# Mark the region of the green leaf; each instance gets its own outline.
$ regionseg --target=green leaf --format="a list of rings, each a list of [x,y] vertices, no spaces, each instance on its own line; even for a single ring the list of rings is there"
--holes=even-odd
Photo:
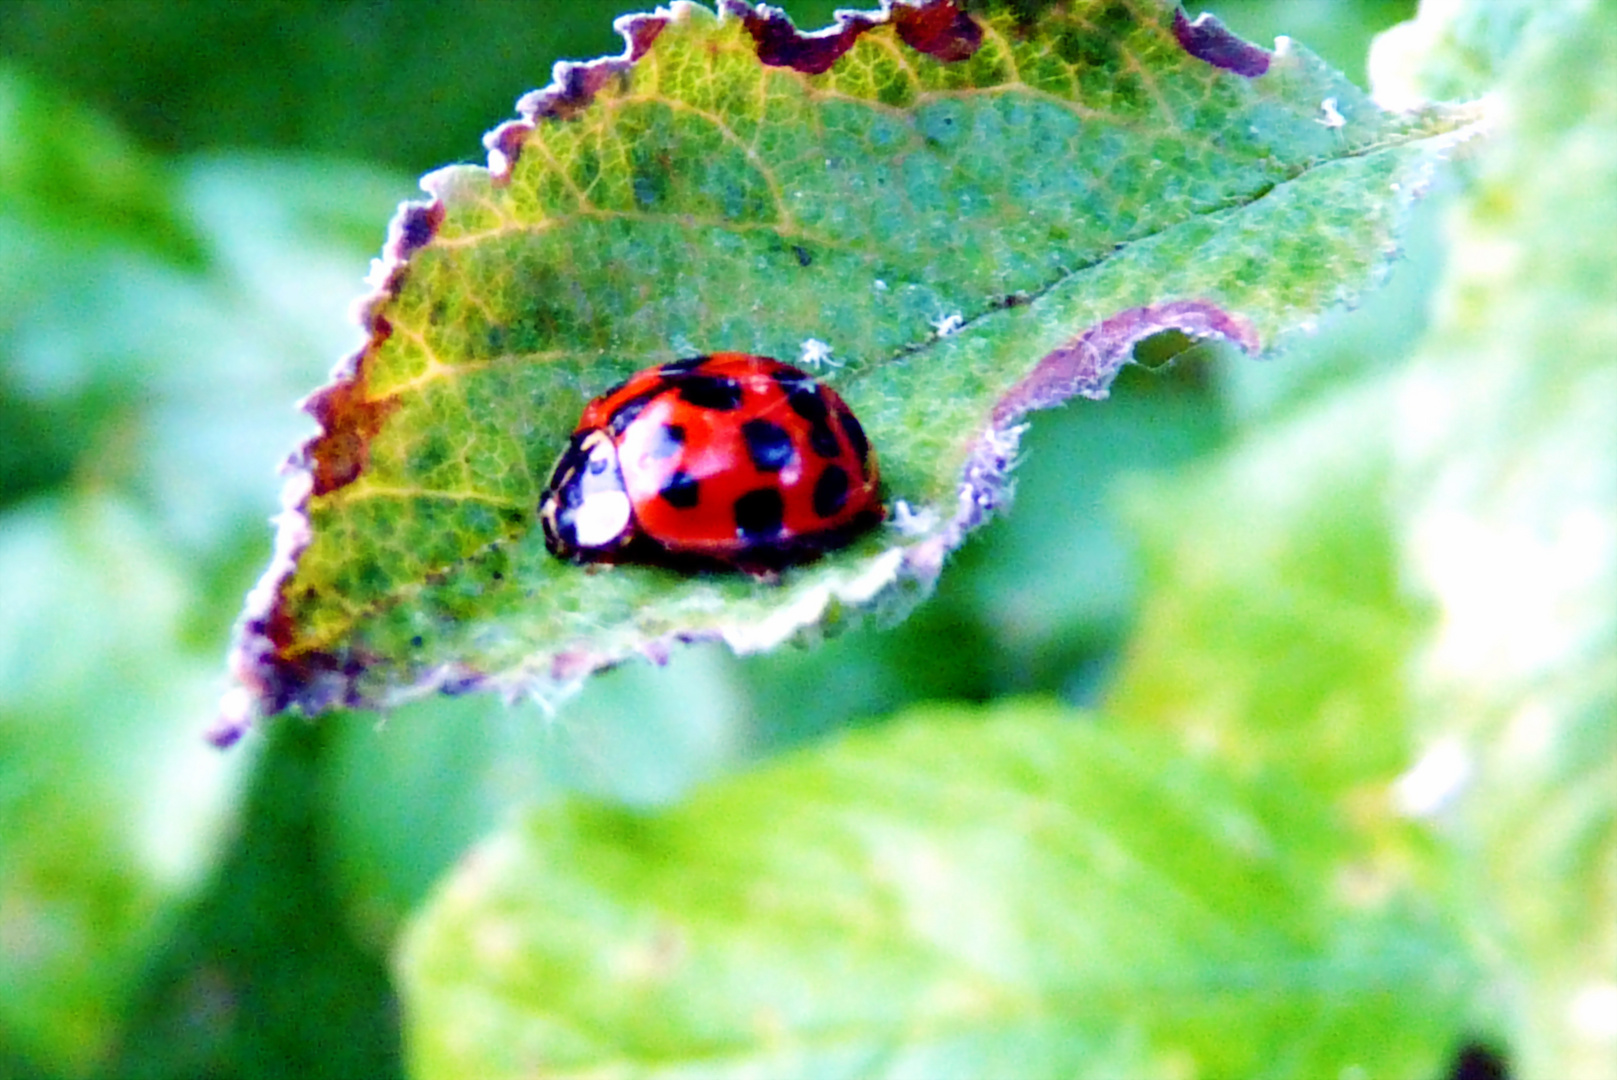
[[[1144,733],[1121,734],[1055,704],[1026,700],[996,707],[919,707],[880,730],[851,737],[709,788],[683,806],[653,817],[579,802],[534,814],[473,850],[406,935],[400,965],[409,1065],[417,1078],[551,1076],[960,1076],[1079,1077],[1433,1075],[1455,1023],[1462,969],[1446,929],[1398,904],[1359,907],[1315,871],[1341,853],[1320,801],[1299,787],[1282,808]]]
[[[1577,0],[1471,0],[1467,2],[1423,3],[1415,18],[1396,25],[1376,37],[1370,52],[1368,66],[1374,99],[1388,109],[1416,108],[1427,101],[1478,97],[1495,89],[1523,44],[1540,34],[1570,32],[1582,4]]]
[[[115,129],[0,70],[0,124],[12,138],[0,151],[0,396],[0,803],[0,1075],[16,1060],[67,1077],[109,1068],[139,1037],[153,969],[216,866],[250,759],[222,761],[201,738],[221,686],[217,661],[230,611],[216,608],[219,593],[237,596],[262,556],[261,520],[274,504],[262,484],[261,461],[308,430],[283,403],[319,371],[287,362],[343,345],[341,292],[364,271],[353,225],[385,211],[404,187],[367,169],[245,159],[199,159],[160,169],[131,150]],[[70,473],[77,489],[42,498],[29,490]]]
[[[1136,724],[1177,731],[1187,752],[1214,758],[1249,778],[1280,777],[1338,797],[1356,793],[1360,785],[1390,782],[1408,763],[1410,707],[1404,685],[1409,655],[1429,627],[1430,616],[1403,594],[1393,513],[1387,492],[1392,473],[1388,417],[1396,405],[1395,383],[1385,376],[1343,389],[1279,425],[1266,426],[1209,464],[1171,479],[1136,485],[1127,503],[1139,532],[1149,591],[1123,668],[1107,697],[1107,707]]]
[[[1164,330],[1228,338],[1256,354],[1367,288],[1392,250],[1399,218],[1439,155],[1471,122],[1466,110],[1387,115],[1299,46],[1267,54],[1159,3],[1075,2],[1026,21],[1005,8],[965,17],[938,0],[872,17],[844,15],[838,35],[809,39],[737,5],[717,16],[695,5],[623,20],[627,57],[561,69],[556,86],[524,100],[526,118],[489,135],[494,171],[455,166],[423,181],[433,201],[401,211],[366,319],[372,338],[306,406],[325,428],[296,459],[274,562],[245,612],[234,665],[243,686],[226,704],[221,740],[258,714],[382,703],[445,686],[556,698],[593,670],[700,637],[752,652],[866,609],[896,612],[926,592],[962,536],[1005,502],[1023,414],[1077,395],[1100,398],[1138,340]],[[774,584],[632,566],[589,573],[548,557],[534,518],[539,493],[585,399],[649,363],[724,349],[795,359],[826,347],[839,366],[830,375],[877,445],[892,514],[875,534]]]
[[[30,503],[0,516],[0,595],[5,597],[5,618],[0,621],[0,943],[0,1040],[69,1076],[88,1073],[113,1049],[136,982],[151,951],[207,876],[230,818],[247,759],[225,761],[198,737],[217,689],[214,661],[176,646],[177,626],[190,599],[179,569],[127,505],[105,498]]]
[[[1617,17],[1609,9],[1525,42],[1500,92],[1502,123],[1450,218],[1449,258],[1429,331],[1412,364],[1304,410],[1285,426],[1260,433],[1221,463],[1136,499],[1153,587],[1128,664],[1107,707],[1137,723],[1173,730],[1186,749],[1274,783],[1299,782],[1332,799],[1364,888],[1422,882],[1488,962],[1475,987],[1472,1028],[1502,1042],[1522,1076],[1610,1077],[1617,1066],[1617,940],[1612,934],[1617,856],[1617,647],[1617,465],[1609,449],[1617,425],[1616,256],[1608,239],[1617,229],[1617,106],[1604,70],[1617,42]],[[1428,827],[1425,839],[1407,835],[1411,820]]]
[[[334,719],[330,833],[340,849],[337,871],[346,886],[360,931],[382,948],[431,886],[477,838],[504,820],[512,807],[529,807],[567,791],[589,792],[640,806],[672,801],[698,781],[737,763],[752,748],[743,745],[760,709],[746,698],[723,654],[693,651],[668,668],[624,667],[597,679],[587,695],[570,703],[564,724],[531,710],[508,710],[483,697],[429,699],[391,712],[385,725],[378,727],[372,714],[337,714]]]
[[[1617,124],[1610,60],[1617,52],[1617,10],[1593,4],[1581,19],[1525,43],[1499,92],[1505,119],[1453,221],[1451,268],[1439,296],[1436,321],[1401,394],[1400,492],[1410,578],[1438,606],[1439,630],[1419,659],[1421,763],[1411,775],[1418,806],[1446,825],[1462,860],[1455,891],[1473,931],[1494,959],[1504,1022],[1524,1076],[1596,1078],[1617,1075],[1617,718],[1617,456],[1612,451],[1617,411]]]
[[[23,498],[32,487],[76,473],[140,496],[170,536],[194,551],[241,539],[244,524],[274,511],[275,498],[263,485],[263,462],[308,433],[309,424],[283,404],[320,371],[319,355],[353,341],[354,332],[344,326],[345,294],[366,266],[357,221],[371,220],[395,201],[405,184],[362,167],[238,158],[197,158],[169,170],[167,197],[207,252],[206,273],[169,264],[109,243],[91,224],[80,228],[94,243],[65,237],[21,208],[0,210],[0,275],[11,287],[0,300],[0,419],[11,432],[0,458],[0,500]]]
[[[117,127],[100,116],[57,95],[9,64],[0,63],[0,194],[6,214],[50,231],[58,244],[71,248],[112,243],[141,250],[172,263],[196,269],[206,258],[200,239],[176,203],[171,176],[159,163],[142,154]],[[10,238],[0,229],[0,248]]]

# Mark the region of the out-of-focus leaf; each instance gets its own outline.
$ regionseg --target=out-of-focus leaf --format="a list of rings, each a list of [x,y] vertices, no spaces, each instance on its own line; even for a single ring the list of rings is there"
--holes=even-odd
[[[401,211],[367,318],[372,340],[308,405],[325,430],[307,445],[288,490],[276,561],[249,603],[235,665],[244,689],[227,704],[224,738],[256,714],[383,701],[445,685],[557,695],[591,671],[683,638],[722,638],[740,651],[768,649],[809,624],[837,624],[862,607],[903,604],[929,588],[948,552],[1001,501],[1023,414],[1077,394],[1100,397],[1137,340],[1164,329],[1228,338],[1255,352],[1366,287],[1391,246],[1400,214],[1469,112],[1387,115],[1296,45],[1269,54],[1163,4],[1087,0],[1026,17],[998,7],[968,16],[936,0],[873,17],[846,15],[832,35],[804,39],[783,22],[731,3],[719,18],[695,5],[623,21],[628,57],[568,68],[489,141],[495,172],[460,166],[427,178],[432,203]],[[644,567],[589,574],[546,556],[534,515],[540,489],[586,398],[648,363],[728,348],[793,359],[831,349],[837,386],[873,436],[894,511],[887,527],[769,588],[741,577],[692,577]]]
[[[176,3],[166,0],[7,0],[0,26],[0,52],[113,118],[143,144],[175,158],[229,147],[281,155],[329,155],[387,165],[413,174],[475,151],[475,134],[494,112],[509,107],[515,87],[551,55],[594,55],[615,45],[610,19],[624,9],[621,0],[578,0],[546,5],[541,19],[527,3],[485,2],[378,4],[365,0],[279,0],[273,3]]]
[[[310,429],[285,403],[324,366],[318,356],[353,343],[343,297],[363,272],[366,227],[359,224],[396,200],[398,182],[361,167],[239,159],[197,159],[172,170],[172,199],[208,253],[206,270],[170,265],[130,249],[63,245],[49,232],[0,205],[0,273],[14,288],[0,305],[0,416],[11,413],[19,424],[5,451],[49,479],[71,470],[141,495],[170,537],[196,551],[235,540],[244,522],[273,512],[275,500],[262,484],[262,462],[283,452]],[[24,442],[25,425],[50,426],[61,418],[59,438]],[[0,497],[24,495],[8,476],[0,480]]]
[[[557,717],[531,707],[513,709],[482,696],[432,699],[390,711],[380,725],[371,713],[338,716],[327,765],[332,837],[341,855],[337,867],[360,933],[383,950],[407,914],[423,901],[429,888],[477,838],[505,822],[516,809],[540,805],[566,791],[595,793],[627,805],[646,806],[675,801],[696,783],[757,753],[747,742],[759,720],[729,656],[696,649],[664,669],[634,664],[604,675]]]
[[[576,802],[536,813],[473,851],[407,935],[401,962],[409,1067],[420,1078],[614,1075],[626,1077],[918,1076],[1155,1077],[1210,1075],[1430,1077],[1448,1044],[1463,980],[1447,932],[1395,904],[1362,909],[1333,894],[1315,871],[1339,850],[1323,806],[1303,788],[1277,813],[1254,803],[1253,790],[1188,761],[1164,739],[1111,733],[1088,717],[1040,701],[986,708],[917,708],[883,727],[709,788],[684,805],[653,817]]]
[[[1575,26],[1578,12],[1589,5],[1582,0],[1422,0],[1417,16],[1378,35],[1370,50],[1368,72],[1375,100],[1390,110],[1417,107],[1428,101],[1473,98],[1496,89],[1522,44],[1538,35],[1567,33]]]
[[[1129,508],[1140,530],[1149,592],[1123,669],[1107,700],[1107,709],[1134,722],[1177,731],[1187,751],[1218,758],[1244,775],[1280,777],[1340,797],[1359,784],[1390,780],[1407,765],[1409,709],[1403,685],[1409,656],[1428,620],[1401,592],[1397,549],[1387,491],[1391,471],[1387,419],[1396,401],[1390,380],[1382,378],[1330,397],[1282,425],[1261,430],[1218,461],[1133,492]]]
[[[0,1037],[69,1076],[90,1071],[117,1040],[119,1018],[148,954],[212,865],[246,760],[224,761],[197,737],[218,686],[214,659],[176,648],[177,627],[190,597],[181,571],[127,506],[111,499],[92,498],[31,503],[0,518],[0,799]]]
[[[91,387],[80,377],[82,358],[63,356],[45,372],[20,354],[52,353],[55,343],[48,324],[66,296],[78,301],[70,317],[78,327],[94,321],[81,289],[90,268],[146,266],[159,275],[194,273],[206,263],[205,251],[180,199],[174,171],[140,153],[113,125],[55,94],[7,63],[0,62],[0,282],[0,488],[0,508],[60,484],[128,405],[131,378],[124,376]]]
[[[274,505],[261,484],[261,463],[309,429],[285,403],[321,366],[308,358],[352,340],[339,296],[362,275],[376,216],[395,201],[400,188],[367,169],[244,160],[198,160],[159,169],[126,147],[115,131],[21,81],[0,81],[12,141],[0,149],[7,197],[0,203],[0,441],[0,461],[23,472],[0,482],[0,799],[0,1042],[63,1075],[82,1074],[117,1052],[147,968],[215,862],[218,834],[233,812],[239,763],[227,767],[206,749],[195,703],[219,693],[217,662],[229,616],[205,590],[223,578],[238,596],[245,567],[236,551]],[[70,479],[74,492],[43,499],[29,493]],[[165,248],[170,227],[194,253]],[[105,173],[85,181],[72,170],[94,166]]]
[[[1617,233],[1617,96],[1606,70],[1617,43],[1617,19],[1608,7],[1526,44],[1501,92],[1502,126],[1452,220],[1448,277],[1438,295],[1437,316],[1413,368],[1308,411],[1170,496],[1143,501],[1155,590],[1112,710],[1178,731],[1185,745],[1260,776],[1299,777],[1333,797],[1341,826],[1363,842],[1345,881],[1371,894],[1421,884],[1466,924],[1492,968],[1477,985],[1474,1023],[1502,1036],[1522,1076],[1599,1078],[1617,1071],[1617,727],[1617,608],[1617,460],[1610,451],[1617,410],[1617,259],[1607,238]],[[1428,818],[1444,852],[1396,823]]]
[[[1499,963],[1500,996],[1522,1076],[1598,1080],[1617,1075],[1617,452],[1617,80],[1617,9],[1594,3],[1582,18],[1524,45],[1501,91],[1503,127],[1478,165],[1479,178],[1451,223],[1454,254],[1433,327],[1399,400],[1401,523],[1412,578],[1437,605],[1440,626],[1419,667],[1421,760],[1401,789],[1412,810],[1439,816],[1464,859],[1457,891],[1479,937]]]
[[[336,729],[291,723],[279,727],[265,743],[242,807],[239,836],[220,863],[209,888],[188,907],[144,966],[140,991],[111,1061],[99,1080],[192,1077],[220,1080],[392,1080],[402,1074],[396,1004],[384,965],[350,932],[336,879],[337,859],[325,818],[325,748]]]
[[[114,124],[60,96],[7,63],[0,63],[0,200],[5,218],[14,218],[47,230],[57,244],[72,247],[114,244],[142,251],[163,261],[197,268],[205,254],[198,236],[177,201],[171,171],[137,149]],[[0,314],[8,301],[0,297]],[[8,230],[0,226],[0,242]]]

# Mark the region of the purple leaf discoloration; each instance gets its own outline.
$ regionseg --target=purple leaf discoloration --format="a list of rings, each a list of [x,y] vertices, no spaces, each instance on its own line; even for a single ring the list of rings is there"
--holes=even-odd
[[[1190,55],[1222,69],[1250,78],[1262,77],[1268,70],[1273,57],[1269,51],[1246,41],[1230,31],[1213,15],[1204,12],[1192,22],[1181,7],[1174,14],[1173,29],[1178,43]]]
[[[835,26],[808,34],[798,30],[784,11],[765,5],[752,6],[741,0],[724,0],[722,12],[740,18],[757,45],[759,59],[764,65],[790,68],[803,74],[818,75],[830,69],[869,29],[892,22],[900,39],[909,46],[942,62],[954,62],[970,58],[982,44],[982,28],[951,0],[926,0],[920,3],[895,3],[878,13],[837,11]]]
[[[914,4],[894,4],[880,12],[838,11],[833,27],[810,33],[800,32],[783,10],[760,4],[755,7],[740,0],[720,0],[720,14],[739,19],[756,44],[760,61],[767,66],[790,68],[806,75],[820,75],[836,63],[867,30],[892,22],[901,40],[912,48],[947,63],[970,58],[981,44],[982,28],[952,0],[927,0]],[[670,19],[665,12],[621,16],[613,25],[626,42],[622,54],[585,63],[565,61],[554,64],[551,85],[523,96],[516,106],[522,118],[504,123],[486,135],[483,142],[489,153],[489,168],[496,184],[507,182],[527,137],[542,120],[570,118],[586,108],[609,82],[625,74],[647,53]]]
[[[1056,406],[1075,396],[1103,400],[1118,371],[1131,359],[1135,345],[1156,334],[1173,329],[1196,339],[1222,337],[1254,356],[1262,347],[1256,331],[1248,320],[1207,300],[1184,300],[1127,309],[1088,328],[1046,356],[995,405],[989,425],[978,438],[962,471],[955,515],[939,534],[905,550],[905,570],[926,583],[936,578],[947,555],[961,543],[967,534],[1009,503],[1009,475],[1015,463],[1023,426],[1019,423],[1028,412]]]
[[[860,35],[881,22],[876,18],[861,12],[837,11],[835,25],[824,30],[806,34],[799,31],[784,11],[764,5],[752,6],[736,0],[727,0],[721,7],[725,14],[740,18],[756,44],[759,61],[768,66],[790,68],[804,74],[817,75],[826,71],[852,47]]]
[[[668,22],[668,16],[660,13],[623,15],[614,22],[614,28],[625,40],[625,50],[621,55],[587,62],[559,61],[553,67],[551,85],[525,94],[516,106],[522,118],[502,124],[484,137],[484,144],[489,153],[489,169],[496,184],[507,182],[526,139],[540,122],[549,119],[567,119],[588,107],[602,88],[613,79],[623,75],[648,52]]]
[[[969,59],[983,43],[982,27],[967,13],[948,0],[911,7],[901,6],[892,9],[891,15],[898,37],[912,48],[942,62],[951,63]]]
[[[1249,321],[1204,300],[1185,300],[1128,309],[1092,327],[1049,354],[996,405],[993,422],[1000,427],[1009,425],[1028,412],[1057,405],[1076,395],[1098,400],[1107,396],[1109,386],[1138,343],[1163,331],[1176,330],[1196,339],[1221,337],[1255,355],[1261,346]]]

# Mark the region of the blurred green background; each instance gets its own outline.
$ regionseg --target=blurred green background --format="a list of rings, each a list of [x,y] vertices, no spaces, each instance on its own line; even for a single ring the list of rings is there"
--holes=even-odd
[[[1078,404],[1038,417],[1026,442],[1015,511],[989,525],[955,558],[936,595],[899,627],[858,627],[816,648],[741,660],[714,646],[684,649],[663,669],[634,664],[598,679],[556,710],[479,698],[431,700],[392,712],[279,723],[225,755],[200,742],[221,689],[229,626],[268,556],[280,461],[311,424],[291,408],[359,338],[347,314],[393,209],[429,168],[484,158],[479,141],[558,60],[617,52],[613,4],[459,0],[388,3],[299,0],[7,0],[0,14],[0,814],[0,1077],[383,1077],[400,1074],[398,1015],[387,963],[399,924],[468,845],[517,807],[578,790],[640,806],[672,802],[697,783],[836,730],[871,723],[910,703],[1047,693],[1081,706],[1099,701],[1135,626],[1143,572],[1117,496],[1195,463],[1350,380],[1399,362],[1420,334],[1439,265],[1441,193],[1421,210],[1389,288],[1278,364],[1241,363],[1200,348],[1157,370],[1129,369],[1105,405]],[[1289,33],[1362,82],[1371,35],[1414,13],[1413,0],[1229,0],[1207,6],[1258,42]],[[801,26],[823,25],[832,3],[788,4]]]

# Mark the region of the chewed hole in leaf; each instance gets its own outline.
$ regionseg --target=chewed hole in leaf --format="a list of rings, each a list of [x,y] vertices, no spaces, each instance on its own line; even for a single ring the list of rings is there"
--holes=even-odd
[[[309,401],[324,429],[294,456],[272,565],[247,602],[232,659],[237,682],[217,736],[227,742],[257,716],[384,704],[447,687],[558,699],[592,671],[687,640],[720,639],[741,651],[766,650],[837,613],[899,610],[924,595],[966,533],[1004,506],[1024,414],[1074,397],[1103,398],[1123,362],[1219,337],[1253,354],[1365,286],[1385,259],[1404,204],[1462,122],[1457,117],[1385,115],[1300,47],[1271,56],[1260,75],[1227,32],[1187,35],[1175,4],[1078,0],[1037,14],[935,0],[840,16],[834,29],[805,36],[780,15],[726,0],[716,12],[691,4],[618,20],[627,46],[619,57],[557,67],[555,84],[521,99],[522,116],[488,135],[489,167],[451,166],[423,179],[428,201],[400,209],[363,314],[368,340]],[[587,570],[548,556],[536,515],[541,491],[587,400],[649,365],[726,350],[804,363],[810,355],[859,419],[881,465],[886,523],[854,543],[771,579],[640,566]],[[1352,121],[1328,132],[1314,120],[1327,97]]]
[[[1133,361],[1149,370],[1160,370],[1177,363],[1181,363],[1199,357],[1204,346],[1202,342],[1181,331],[1175,329],[1161,332],[1137,343],[1133,350]]]

